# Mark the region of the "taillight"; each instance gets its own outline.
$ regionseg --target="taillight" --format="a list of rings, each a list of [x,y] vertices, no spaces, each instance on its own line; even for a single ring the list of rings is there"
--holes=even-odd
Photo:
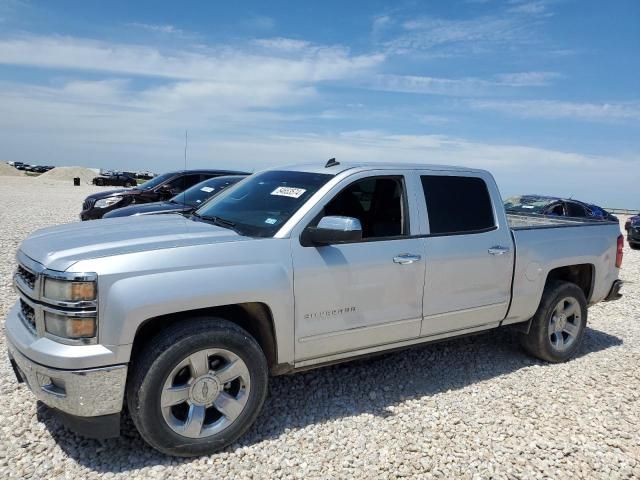
[[[623,257],[624,242],[624,238],[623,235],[619,235],[617,239],[617,245],[616,262],[615,264],[617,268],[621,268]]]

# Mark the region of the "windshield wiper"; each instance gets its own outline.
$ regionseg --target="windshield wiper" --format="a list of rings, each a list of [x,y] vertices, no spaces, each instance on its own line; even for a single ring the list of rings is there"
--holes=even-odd
[[[194,212],[192,215],[202,220],[210,222],[215,225],[232,230],[238,234],[243,235],[235,228],[236,224],[232,221],[221,218],[217,216],[212,216],[202,215]]]

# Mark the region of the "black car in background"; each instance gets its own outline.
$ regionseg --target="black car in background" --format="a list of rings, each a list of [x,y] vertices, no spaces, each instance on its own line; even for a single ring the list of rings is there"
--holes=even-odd
[[[544,196],[540,195],[522,195],[509,198],[504,201],[505,210],[509,213],[527,213],[584,218],[591,218],[619,222],[618,218],[608,212],[600,207],[573,199],[565,199],[557,197]]]
[[[137,181],[135,177],[127,173],[122,173],[118,174],[106,175],[101,175],[93,178],[92,183],[98,186],[116,186],[133,187],[137,185]]]
[[[81,220],[89,220],[102,218],[107,212],[134,204],[141,204],[167,200],[184,191],[194,185],[210,178],[226,175],[249,175],[245,172],[222,170],[203,169],[199,170],[186,170],[164,173],[132,189],[121,189],[98,192],[87,197],[84,201],[80,215]]]
[[[175,213],[190,213],[194,211],[207,201],[217,195],[229,186],[233,185],[246,177],[246,175],[234,175],[232,176],[224,176],[212,178],[199,183],[170,199],[165,201],[133,205],[113,210],[105,214],[102,218],[110,218],[156,214]]]
[[[627,234],[627,240],[629,244],[632,249],[640,249],[640,212],[638,215],[630,217],[628,221],[625,223],[625,227]]]

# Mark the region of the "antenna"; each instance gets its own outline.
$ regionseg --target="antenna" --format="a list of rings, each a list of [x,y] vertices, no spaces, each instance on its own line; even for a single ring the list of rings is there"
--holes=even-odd
[[[335,160],[337,159],[333,158],[330,158],[325,165],[325,168],[328,168],[339,165],[340,163]]]
[[[183,213],[185,209],[186,211],[186,197],[185,193],[187,182],[186,169],[187,171],[187,159],[188,137],[188,130],[185,130],[185,135],[184,158],[184,164],[183,187],[182,197],[183,203]]]
[[[184,156],[184,168],[186,171],[187,167],[187,156],[188,138],[188,130],[185,130],[185,137]]]

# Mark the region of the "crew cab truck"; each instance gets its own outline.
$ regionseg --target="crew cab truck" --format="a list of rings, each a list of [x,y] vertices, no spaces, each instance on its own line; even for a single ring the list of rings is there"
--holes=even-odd
[[[171,455],[190,456],[211,453],[237,440],[257,418],[266,395],[269,377],[399,348],[506,326],[516,326],[526,352],[551,363],[566,361],[580,348],[590,304],[619,298],[622,239],[618,225],[606,221],[521,215],[507,218],[494,178],[483,170],[438,166],[390,164],[344,165],[332,160],[325,165],[305,165],[264,171],[242,180],[190,216],[172,215],[107,219],[48,228],[32,234],[20,245],[15,283],[20,298],[7,316],[5,326],[9,355],[19,381],[25,381],[38,399],[59,412],[66,424],[84,435],[105,437],[119,434],[119,419],[125,405],[143,439],[157,449]]]

